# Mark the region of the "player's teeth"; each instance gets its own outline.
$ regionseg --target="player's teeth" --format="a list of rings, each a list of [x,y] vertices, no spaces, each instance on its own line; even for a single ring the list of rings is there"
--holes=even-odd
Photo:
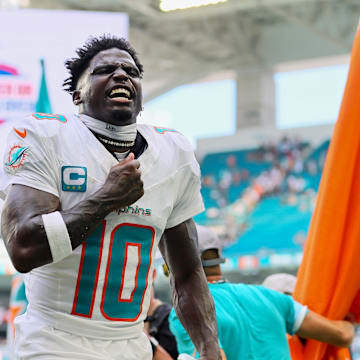
[[[130,97],[130,92],[126,89],[122,88],[118,88],[113,90],[112,90],[110,94],[110,96],[111,96],[118,93],[120,94],[124,94],[125,96]]]

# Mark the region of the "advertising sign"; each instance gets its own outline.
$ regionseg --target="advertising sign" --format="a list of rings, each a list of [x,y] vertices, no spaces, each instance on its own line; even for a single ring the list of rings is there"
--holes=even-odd
[[[105,34],[110,34],[121,37],[128,38],[128,14],[110,12],[70,11],[58,10],[19,9],[0,12],[0,31],[1,35],[0,44],[0,155],[2,160],[3,146],[7,131],[19,119],[34,112],[38,96],[41,77],[41,58],[45,64],[47,89],[53,112],[58,113],[72,113],[77,110],[72,103],[71,96],[62,89],[62,82],[69,76],[64,66],[65,60],[76,56],[75,50],[84,44],[90,37]]]
[[[75,50],[92,36],[98,36],[104,34],[110,34],[122,37],[128,38],[128,15],[121,13],[78,11],[21,9],[21,10],[0,11],[0,33],[2,34],[0,42],[0,118],[3,122],[16,119],[32,112],[37,100],[41,75],[40,59],[44,59],[46,69],[47,85],[53,112],[66,113],[75,111],[70,95],[62,90],[62,81],[69,76],[64,66],[65,60],[75,56]]]

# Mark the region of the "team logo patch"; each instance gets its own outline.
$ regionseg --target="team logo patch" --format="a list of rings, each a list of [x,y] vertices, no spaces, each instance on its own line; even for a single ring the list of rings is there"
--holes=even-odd
[[[81,192],[86,192],[87,176],[87,168],[79,166],[62,166],[61,170],[62,178],[62,191]]]
[[[18,145],[14,145],[10,150],[8,154],[8,158],[6,163],[5,164],[8,168],[16,169],[20,168],[23,164],[27,156],[27,153],[28,147],[26,147]]]

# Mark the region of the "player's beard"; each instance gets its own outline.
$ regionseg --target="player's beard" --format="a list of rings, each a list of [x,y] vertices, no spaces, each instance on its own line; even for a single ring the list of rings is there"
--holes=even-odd
[[[126,109],[117,109],[112,111],[112,117],[116,122],[117,125],[122,125],[126,122],[127,122],[132,118],[133,114],[134,113],[130,110]]]
[[[135,112],[133,107],[129,108],[125,107],[114,108],[111,110],[112,118],[114,121],[114,125],[119,125],[119,126],[131,124],[136,122],[137,117],[140,112],[142,107],[141,103],[137,103],[136,108]]]

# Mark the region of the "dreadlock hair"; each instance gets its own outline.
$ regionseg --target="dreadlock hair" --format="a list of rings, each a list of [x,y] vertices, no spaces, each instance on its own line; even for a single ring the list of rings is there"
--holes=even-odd
[[[108,49],[115,48],[128,52],[131,56],[140,71],[141,76],[143,73],[143,66],[140,62],[137,54],[135,50],[126,39],[104,34],[98,38],[92,37],[81,47],[76,50],[77,57],[69,59],[65,61],[65,66],[71,76],[64,80],[63,85],[64,90],[72,94],[76,89],[79,79],[87,67],[92,58],[100,52]]]

